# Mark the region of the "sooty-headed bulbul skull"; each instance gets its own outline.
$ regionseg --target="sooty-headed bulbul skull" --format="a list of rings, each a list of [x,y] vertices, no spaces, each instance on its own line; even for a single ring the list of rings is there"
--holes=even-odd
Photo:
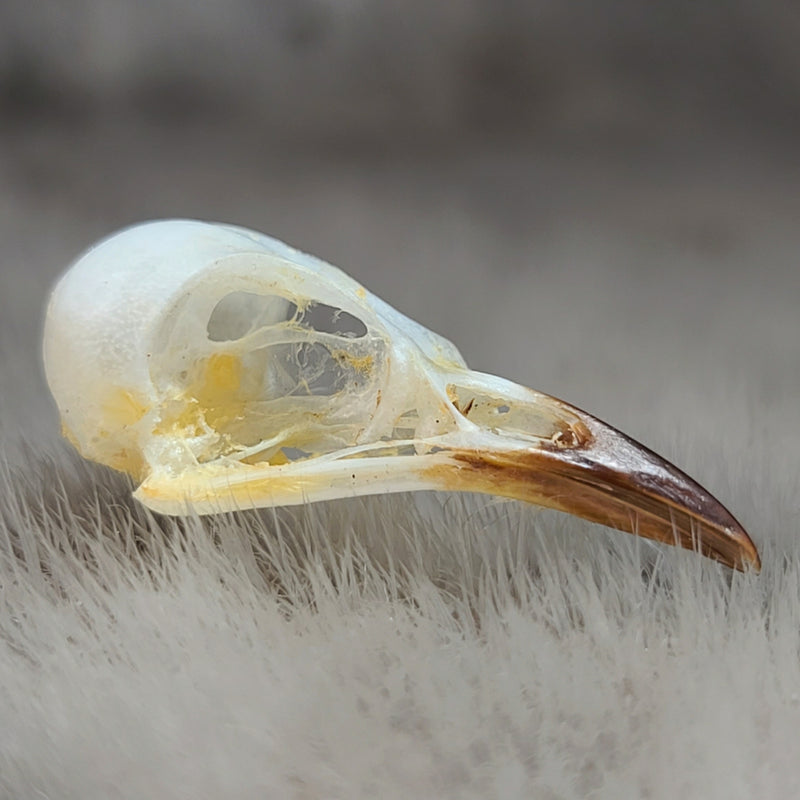
[[[720,503],[674,466],[590,415],[559,400],[491,375],[470,371],[455,346],[392,308],[337,268],[264,235],[234,226],[183,220],[142,223],[103,240],[80,257],[54,288],[47,313],[44,342],[46,377],[61,413],[63,432],[85,457],[128,473],[140,483],[134,496],[155,511],[171,514],[211,513],[251,507],[295,504],[357,495],[425,489],[487,492],[551,507],[660,541],[695,548],[732,566],[758,565],[757,551],[741,527]]]

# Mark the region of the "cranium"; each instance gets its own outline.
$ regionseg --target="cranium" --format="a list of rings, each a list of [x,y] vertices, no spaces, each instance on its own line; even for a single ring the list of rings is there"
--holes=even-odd
[[[550,507],[659,541],[695,548],[731,566],[758,565],[757,550],[733,516],[703,488],[663,459],[592,416],[557,399],[489,374],[470,371],[454,345],[395,310],[335,267],[259,233],[227,225],[175,220],[144,223],[105,239],[81,256],[55,287],[47,313],[44,344],[46,375],[61,414],[64,433],[84,456],[130,474],[140,483],[134,496],[151,509],[167,514],[210,513],[250,507],[288,505],[357,495],[427,489],[484,492]]]

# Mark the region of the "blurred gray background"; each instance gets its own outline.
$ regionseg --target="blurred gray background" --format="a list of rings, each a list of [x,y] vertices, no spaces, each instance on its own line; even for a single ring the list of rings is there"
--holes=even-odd
[[[529,384],[584,406],[703,475],[703,452],[717,463],[778,427],[799,431],[800,192],[800,9],[790,0],[540,1],[460,0],[204,0],[31,2],[3,0],[0,10],[0,391],[4,442],[51,436],[57,425],[37,364],[41,322],[48,285],[82,249],[111,230],[144,219],[174,215],[224,220],[263,230],[339,265],[398,308],[457,342],[471,365]]]

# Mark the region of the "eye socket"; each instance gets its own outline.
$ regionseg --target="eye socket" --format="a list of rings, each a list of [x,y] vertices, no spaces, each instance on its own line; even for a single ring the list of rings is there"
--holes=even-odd
[[[247,463],[285,463],[353,444],[365,426],[359,407],[378,407],[379,387],[385,371],[387,343],[384,336],[344,309],[288,292],[289,297],[248,291],[232,291],[210,299],[201,292],[185,294],[165,316],[149,364],[153,384],[164,397],[157,435],[183,435],[190,446],[192,458],[203,463],[221,458],[240,458]]]
[[[259,329],[288,321],[294,318],[297,312],[296,304],[278,295],[264,295],[241,291],[226,294],[215,306],[208,320],[206,328],[209,340],[215,342],[236,341]]]
[[[327,347],[318,343],[303,342],[289,345],[280,345],[267,351],[261,367],[264,374],[263,389],[267,396],[279,397],[324,396],[332,396],[342,392],[355,377],[352,369],[348,369],[347,364],[338,361]]]
[[[302,326],[322,333],[326,333],[348,338],[363,338],[367,333],[367,327],[363,321],[343,310],[329,305],[311,301],[303,310],[297,319],[297,323]]]
[[[295,302],[279,295],[269,295],[243,291],[235,291],[227,294],[216,303],[208,319],[206,330],[209,341],[232,349],[244,370],[240,382],[255,397],[268,401],[283,397],[330,397],[341,393],[351,384],[356,387],[363,382],[375,360],[365,361],[368,328],[360,319],[340,308],[312,300]],[[342,339],[341,346],[330,340],[331,336]]]
[[[277,295],[264,295],[236,290],[226,295],[215,306],[208,320],[206,328],[209,340],[215,342],[236,341],[260,329],[287,322],[293,322],[298,326],[305,329],[349,339],[363,338],[369,332],[364,322],[341,308],[310,300],[300,311],[296,303]]]

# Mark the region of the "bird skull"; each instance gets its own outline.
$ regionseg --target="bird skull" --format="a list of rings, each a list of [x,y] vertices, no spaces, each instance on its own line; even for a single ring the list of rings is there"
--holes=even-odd
[[[144,223],[105,239],[82,255],[54,288],[45,320],[44,353],[47,379],[61,414],[64,433],[85,457],[131,474],[140,484],[134,496],[151,509],[167,514],[212,513],[244,508],[296,504],[348,496],[425,489],[487,492],[554,508],[656,540],[697,549],[732,566],[759,565],[755,547],[731,514],[699,485],[658,456],[592,416],[557,399],[491,375],[470,371],[455,346],[392,308],[335,267],[259,233],[228,225],[173,220]]]

